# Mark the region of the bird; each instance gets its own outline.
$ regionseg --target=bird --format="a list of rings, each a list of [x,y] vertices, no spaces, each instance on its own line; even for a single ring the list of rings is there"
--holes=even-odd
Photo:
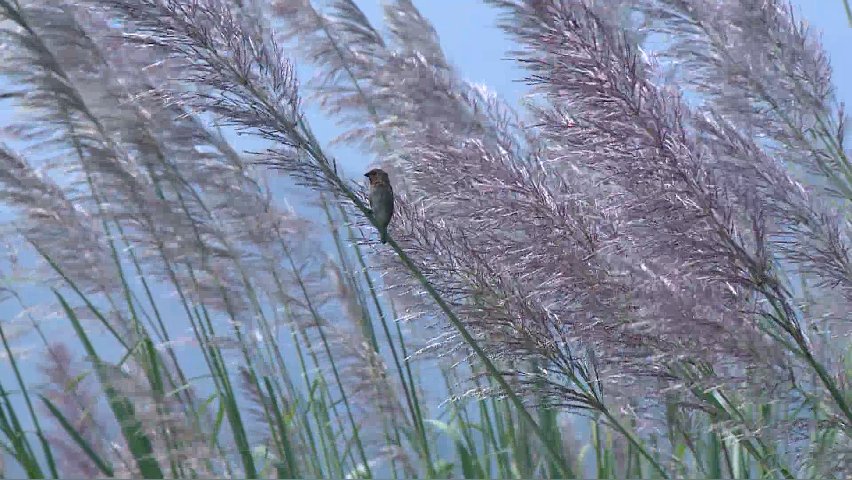
[[[372,213],[381,236],[381,243],[387,243],[387,228],[390,222],[394,212],[394,201],[393,190],[387,172],[379,168],[375,168],[367,172],[364,176],[368,178],[370,183],[369,202],[372,209]]]

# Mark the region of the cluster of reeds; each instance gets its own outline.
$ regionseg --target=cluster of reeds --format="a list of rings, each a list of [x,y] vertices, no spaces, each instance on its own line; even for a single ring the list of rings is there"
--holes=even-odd
[[[350,0],[333,0],[322,6],[307,0],[0,0],[0,104],[14,112],[4,124],[0,163],[0,198],[10,215],[3,241],[21,246],[3,257],[0,325],[7,368],[0,377],[0,443],[7,473],[32,477],[450,477],[844,477],[852,460],[849,325],[852,302],[852,172],[842,107],[835,97],[828,60],[817,38],[785,3],[775,0],[492,0],[532,89],[525,113],[518,113],[487,87],[466,82],[445,57],[434,29],[410,0],[387,1],[383,32]],[[353,165],[380,164],[389,171],[399,197],[387,247],[375,243],[363,186],[343,173]],[[317,108],[340,124],[341,134],[329,145],[318,140],[304,110]],[[337,144],[358,148],[364,160],[339,163],[331,153]],[[292,61],[309,61],[315,76],[299,83]]]

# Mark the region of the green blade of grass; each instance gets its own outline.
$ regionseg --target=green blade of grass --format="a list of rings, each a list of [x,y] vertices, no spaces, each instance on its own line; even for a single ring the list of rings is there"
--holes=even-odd
[[[0,337],[19,386],[24,398],[43,451],[52,476],[55,478],[59,477],[51,448],[43,432],[28,392],[28,390],[22,376],[15,357],[10,346],[2,326],[0,326]]]
[[[114,477],[114,471],[107,461],[103,460],[92,447],[73,426],[62,413],[49,399],[42,395],[38,395],[51,413],[57,420],[65,431],[102,473],[108,477]]]
[[[84,330],[78,318],[64,298],[58,291],[53,290],[70,321],[88,356],[95,365],[95,371],[104,389],[110,407],[120,427],[124,437],[141,473],[144,478],[163,478],[163,473],[154,455],[152,442],[144,432],[141,421],[136,417],[135,410],[131,402],[117,391],[103,373],[102,366],[104,365]]]
[[[19,463],[26,473],[28,478],[45,478],[44,474],[27,437],[18,419],[8,394],[0,382],[0,398],[2,398],[2,404],[0,404],[0,430],[8,439],[11,445],[4,445],[4,449]]]
[[[278,473],[280,478],[296,478],[300,477],[297,464],[294,458],[289,439],[288,429],[288,423],[284,417],[279,407],[277,399],[271,383],[268,378],[264,377],[264,384],[266,388],[269,401],[274,414],[279,436],[281,440],[285,457],[280,468],[278,468]]]

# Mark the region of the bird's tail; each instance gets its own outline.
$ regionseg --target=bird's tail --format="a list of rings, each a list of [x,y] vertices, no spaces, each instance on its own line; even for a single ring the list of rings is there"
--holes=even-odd
[[[382,229],[381,232],[381,243],[383,244],[387,243],[387,231],[386,229]]]

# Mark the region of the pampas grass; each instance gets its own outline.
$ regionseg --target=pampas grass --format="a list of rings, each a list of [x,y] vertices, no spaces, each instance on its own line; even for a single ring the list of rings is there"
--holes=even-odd
[[[410,0],[386,1],[384,29],[373,25],[353,0],[240,0],[0,0],[2,103],[13,107],[0,148],[0,198],[12,214],[3,240],[22,245],[22,254],[6,255],[0,301],[18,314],[0,324],[9,376],[0,377],[0,438],[6,475],[21,476],[345,478],[703,477],[842,478],[848,475],[851,424],[848,331],[852,281],[849,253],[852,177],[842,104],[836,99],[828,59],[816,35],[782,2],[742,0],[692,1],[492,0],[531,91],[520,112],[487,87],[467,82],[446,58],[434,28]],[[362,187],[330,152],[342,144],[391,172],[399,198],[387,249],[378,246]],[[329,146],[317,140],[305,111],[308,106],[337,121],[341,132]],[[310,63],[314,77],[297,79],[294,60]],[[38,352],[40,369],[31,369],[23,345]],[[236,135],[254,139],[246,149]]]

